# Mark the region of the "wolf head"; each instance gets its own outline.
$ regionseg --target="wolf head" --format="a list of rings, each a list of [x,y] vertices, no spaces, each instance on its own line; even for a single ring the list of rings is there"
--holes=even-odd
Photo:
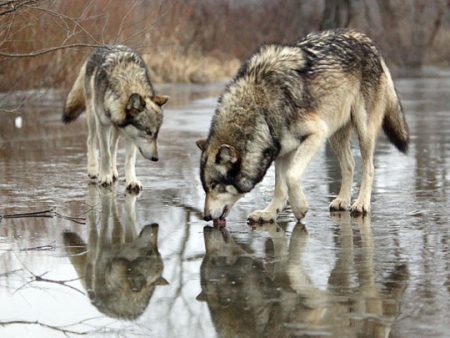
[[[137,93],[133,93],[129,97],[124,110],[123,119],[115,124],[122,132],[124,136],[131,140],[136,146],[145,158],[154,161],[158,161],[157,139],[160,127],[163,120],[162,106],[169,100],[167,96],[151,96],[144,97]]]
[[[253,188],[256,182],[245,176],[241,169],[242,164],[241,157],[238,150],[234,146],[227,144],[216,145],[210,144],[205,140],[198,140],[197,145],[202,152],[201,160],[200,173],[202,184],[206,194],[204,210],[204,218],[206,221],[220,219],[224,219],[229,213],[233,205],[242,197]]]

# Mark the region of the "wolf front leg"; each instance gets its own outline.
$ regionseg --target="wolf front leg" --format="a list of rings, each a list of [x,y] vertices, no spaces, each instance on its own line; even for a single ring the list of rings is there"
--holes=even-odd
[[[98,138],[95,117],[93,108],[91,100],[87,99],[86,111],[87,119],[88,130],[87,145],[87,165],[88,175],[90,179],[97,179],[99,173],[97,155],[97,150]]]
[[[118,178],[118,173],[116,161],[117,157],[117,149],[118,145],[119,131],[116,127],[112,127],[111,134],[111,169],[113,177],[113,181],[116,181]]]
[[[111,168],[111,155],[110,150],[111,126],[102,124],[100,120],[96,117],[96,124],[100,149],[100,162],[99,183],[101,186],[108,187],[113,183],[113,174]]]
[[[136,147],[132,141],[126,139],[126,150],[125,167],[126,189],[128,192],[132,192],[137,193],[142,190],[142,186],[141,182],[137,180],[135,170],[136,151]]]
[[[288,154],[278,158],[275,161],[275,188],[274,195],[271,202],[267,206],[264,210],[257,210],[251,213],[248,218],[248,221],[250,224],[255,223],[273,223],[276,219],[279,212],[283,210],[286,204],[288,196],[288,188],[286,182],[286,172],[294,152]]]
[[[323,144],[324,144],[327,136],[326,132],[326,128],[322,122],[319,121],[309,122],[309,123],[306,135],[308,135],[305,140],[303,140],[295,152],[289,165],[286,176],[286,180],[288,188],[288,195],[291,207],[294,214],[298,220],[304,218],[308,210],[308,205],[301,186],[301,178],[307,166]]]

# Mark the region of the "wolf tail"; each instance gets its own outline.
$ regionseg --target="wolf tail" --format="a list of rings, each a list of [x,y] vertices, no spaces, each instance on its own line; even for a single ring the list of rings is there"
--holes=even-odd
[[[387,89],[386,87],[387,105],[382,125],[383,129],[390,142],[395,145],[398,150],[404,153],[407,153],[410,139],[409,134],[409,130],[401,103],[398,96],[389,72],[383,61],[383,67],[385,68],[385,72],[387,76]]]
[[[62,116],[62,121],[65,123],[69,123],[77,119],[82,112],[84,111],[86,106],[85,101],[84,92],[85,70],[86,64],[84,64],[81,69],[79,74],[69,93],[65,102],[64,108]]]

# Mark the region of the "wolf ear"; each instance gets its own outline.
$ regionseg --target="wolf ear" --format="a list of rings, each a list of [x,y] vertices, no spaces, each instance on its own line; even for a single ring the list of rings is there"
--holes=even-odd
[[[196,142],[197,147],[203,152],[204,150],[205,152],[206,147],[206,143],[207,143],[206,139],[198,139]]]
[[[151,98],[151,99],[154,103],[161,107],[165,104],[166,104],[169,99],[169,96],[161,95],[162,96],[156,95]]]
[[[141,95],[137,94],[138,93],[134,93],[132,94],[131,94],[126,105],[126,114],[132,116],[134,116],[138,114],[144,110],[146,105],[144,100]]]
[[[204,294],[203,290],[198,296],[197,294],[196,300],[200,302],[204,302],[207,301],[207,296],[205,292]]]
[[[237,150],[232,146],[226,144],[222,144],[220,147],[218,152],[216,156],[216,163],[223,164],[235,164],[238,160],[239,158]]]
[[[154,285],[162,286],[171,284],[166,280],[166,279],[161,276],[158,280],[156,280]]]

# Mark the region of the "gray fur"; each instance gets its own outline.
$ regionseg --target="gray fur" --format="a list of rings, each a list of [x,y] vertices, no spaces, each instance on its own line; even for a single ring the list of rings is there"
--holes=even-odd
[[[143,156],[154,161],[158,161],[157,146],[157,136],[163,120],[163,116],[161,106],[167,102],[168,97],[156,95],[144,62],[138,54],[126,46],[107,46],[96,49],[88,58],[83,66],[67,99],[62,119],[66,123],[75,120],[83,110],[87,111],[87,116],[89,132],[88,139],[88,175],[92,178],[98,178],[101,185],[108,186],[117,178],[116,155],[118,135],[124,135],[127,141],[126,172],[127,191],[139,191],[142,187],[141,183],[136,179],[134,166],[136,146]],[[97,139],[99,143],[101,159],[100,167],[98,169],[96,151]]]
[[[244,63],[219,100],[206,142],[202,142],[201,179],[207,195],[205,206],[205,219],[224,217],[234,202],[260,182],[273,161],[280,160],[280,175],[278,203],[272,204],[269,215],[262,215],[261,220],[271,220],[284,206],[288,195],[294,212],[299,220],[307,212],[307,204],[300,186],[300,179],[306,165],[328,137],[333,142],[350,142],[348,135],[354,128],[358,135],[362,152],[367,159],[364,165],[362,187],[360,196],[351,209],[356,213],[364,213],[369,210],[373,171],[372,157],[375,138],[383,122],[390,140],[402,151],[406,150],[409,141],[408,130],[401,106],[388,70],[381,56],[369,38],[363,34],[350,30],[335,30],[310,34],[294,45],[269,44],[263,46]],[[353,174],[353,159],[347,151],[341,152],[348,144],[335,144],[346,171],[345,190],[338,198],[349,199],[348,182]],[[224,144],[235,150],[238,162],[225,165],[217,161],[218,152]],[[232,186],[237,192],[225,198],[221,193]],[[338,209],[347,209],[349,201],[345,201],[342,206],[337,201]],[[228,200],[230,205],[220,205],[219,200]],[[210,208],[208,204],[216,204],[218,209]]]

